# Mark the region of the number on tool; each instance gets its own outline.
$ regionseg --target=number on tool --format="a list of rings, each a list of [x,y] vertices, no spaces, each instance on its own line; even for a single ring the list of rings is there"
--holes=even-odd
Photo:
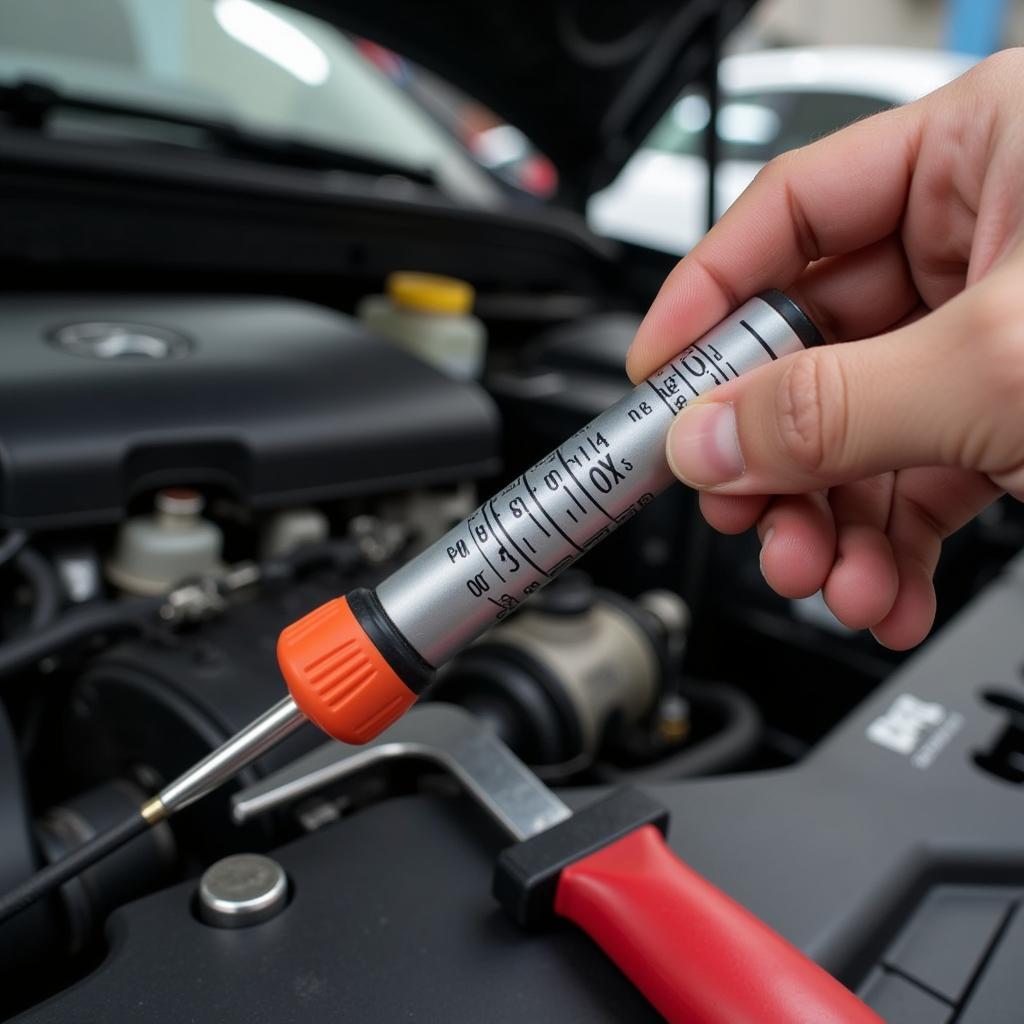
[[[455,564],[458,558],[466,558],[470,555],[468,545],[465,540],[460,540],[454,545],[447,546],[447,554],[452,564]]]
[[[490,585],[485,578],[484,573],[480,572],[470,579],[466,581],[467,588],[474,597],[480,597],[482,594],[490,589]]]
[[[519,570],[520,566],[519,562],[508,550],[505,546],[501,546],[498,553],[501,563],[508,563],[506,567],[509,572],[513,573]]]

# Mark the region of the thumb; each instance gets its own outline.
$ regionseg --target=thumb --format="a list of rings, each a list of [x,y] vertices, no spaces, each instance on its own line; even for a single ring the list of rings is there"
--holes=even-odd
[[[749,495],[808,492],[910,466],[952,465],[983,471],[1012,491],[1024,457],[1024,424],[1013,421],[1024,397],[1024,303],[992,275],[929,315],[905,327],[879,337],[812,350],[783,359],[724,386],[679,413],[668,435],[667,457],[674,474],[691,486],[724,494]]]

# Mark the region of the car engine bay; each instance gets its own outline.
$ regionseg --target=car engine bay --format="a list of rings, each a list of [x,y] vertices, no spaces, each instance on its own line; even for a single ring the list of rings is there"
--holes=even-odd
[[[188,157],[172,152],[105,152],[26,136],[6,147],[0,164],[0,267],[0,526],[0,888],[4,891],[105,828],[284,694],[273,650],[280,630],[329,598],[376,583],[474,509],[476,503],[627,392],[623,355],[667,265],[653,256],[591,237],[572,215],[539,208],[517,213],[456,208],[419,183]],[[677,485],[442,671],[423,703],[455,704],[493,732],[574,809],[627,782],[651,791],[670,810],[669,842],[681,857],[860,994],[889,1020],[991,1021],[1019,1000],[1024,880],[1024,646],[1017,635],[1024,606],[1024,515],[1004,501],[949,541],[937,579],[941,621],[921,649],[899,656],[838,625],[819,600],[784,601],[760,580],[754,539],[716,537],[701,520],[694,495]],[[323,745],[323,735],[307,724],[220,790],[127,845],[0,929],[0,1014],[29,1022],[114,1019],[251,1021],[398,1019],[521,1021],[657,1019],[653,1009],[583,936],[565,927],[528,935],[504,917],[490,895],[492,865],[506,841],[448,774],[422,755],[380,760],[238,823],[231,802]],[[352,311],[392,271],[412,268],[469,279],[490,343],[482,381],[456,380],[373,335]],[[269,856],[288,879],[288,895],[251,927],[233,928],[204,910],[197,880],[221,858],[245,852]]]

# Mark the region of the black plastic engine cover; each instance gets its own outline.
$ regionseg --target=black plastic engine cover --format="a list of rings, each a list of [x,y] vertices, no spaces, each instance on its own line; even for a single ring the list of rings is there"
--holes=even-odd
[[[1020,964],[1024,955],[1024,778],[1017,773],[1024,754],[1024,640],[1024,556],[796,767],[660,785],[650,793],[670,811],[669,843],[682,858],[856,990],[892,1024],[1020,1024],[1024,987]],[[121,908],[109,917],[110,954],[94,974],[19,1018],[21,1024],[122,1019],[126,1014],[150,1022],[421,1021],[549,1024],[655,1020],[654,1011],[583,934],[564,926],[537,935],[518,930],[489,895],[493,865],[504,842],[468,799],[454,800],[418,795],[390,799],[272,852],[292,880],[292,901],[276,918],[235,932],[202,925],[193,913],[194,879]],[[596,799],[598,791],[568,790],[562,795],[576,808]]]
[[[476,477],[497,470],[498,418],[489,397],[478,386],[449,379],[415,358],[369,334],[357,321],[329,309],[290,299],[249,297],[128,297],[23,296],[0,299],[0,525],[45,528],[118,521],[132,497],[153,488],[179,484],[219,488],[256,508],[387,491]],[[57,341],[60,330],[76,324],[123,325],[127,330],[86,329],[92,338],[78,347],[101,355],[70,352]]]

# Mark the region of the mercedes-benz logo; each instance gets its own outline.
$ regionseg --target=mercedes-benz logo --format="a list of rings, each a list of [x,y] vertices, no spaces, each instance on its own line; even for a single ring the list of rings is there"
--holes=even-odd
[[[77,322],[55,329],[47,339],[58,349],[73,355],[106,360],[165,360],[182,358],[190,353],[193,346],[186,336],[165,328],[142,324],[110,322]]]

